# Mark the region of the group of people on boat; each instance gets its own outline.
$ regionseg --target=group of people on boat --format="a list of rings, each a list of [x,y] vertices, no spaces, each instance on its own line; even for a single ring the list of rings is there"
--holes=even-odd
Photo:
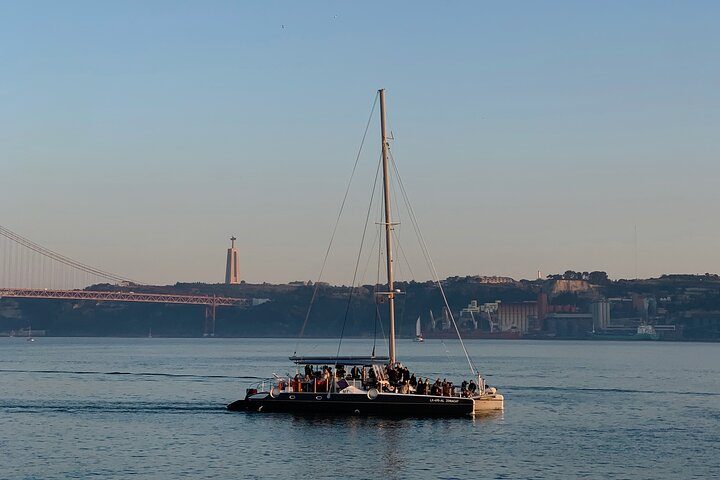
[[[375,388],[382,392],[439,396],[466,397],[472,397],[479,393],[478,384],[473,380],[463,381],[459,389],[451,382],[438,378],[433,382],[428,378],[417,377],[406,367],[400,363],[382,366],[377,365],[369,366],[353,366],[348,373],[343,365],[337,365],[334,369],[328,365],[316,368],[312,365],[304,365],[304,374],[297,373],[287,384],[284,380],[277,383],[281,391],[288,387],[294,392],[303,392],[322,393],[332,391],[338,391],[356,384],[364,390]]]

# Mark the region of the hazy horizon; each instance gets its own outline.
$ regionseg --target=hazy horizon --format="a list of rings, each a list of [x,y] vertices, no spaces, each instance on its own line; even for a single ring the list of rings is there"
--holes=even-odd
[[[0,162],[2,176],[0,224],[66,256],[147,283],[222,282],[229,236],[238,236],[241,278],[250,283],[316,280],[377,88],[386,88],[395,157],[440,276],[491,275],[528,278],[571,270],[604,270],[613,278],[635,278],[637,228],[637,277],[646,278],[668,273],[720,272],[720,257],[715,253],[720,227],[716,220],[720,114],[718,3],[697,1],[674,5],[644,2],[510,4],[464,3],[267,4],[144,2],[110,3],[66,2],[7,3],[0,5],[0,101]],[[324,281],[339,285],[351,282],[379,148],[377,126],[374,119]],[[411,251],[412,229],[401,212],[401,232],[413,270],[422,257]],[[420,264],[413,274],[420,280],[431,278]],[[402,270],[401,281],[414,276]]]

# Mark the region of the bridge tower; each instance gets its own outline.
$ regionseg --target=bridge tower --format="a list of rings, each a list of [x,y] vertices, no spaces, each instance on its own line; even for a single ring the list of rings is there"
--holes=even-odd
[[[227,251],[226,269],[225,282],[227,284],[240,284],[239,271],[239,266],[238,251],[235,245],[236,238],[237,237],[233,236],[230,238],[231,242],[231,247]]]
[[[213,303],[212,305],[205,305],[205,323],[203,337],[214,337],[215,333],[216,309],[217,305]]]

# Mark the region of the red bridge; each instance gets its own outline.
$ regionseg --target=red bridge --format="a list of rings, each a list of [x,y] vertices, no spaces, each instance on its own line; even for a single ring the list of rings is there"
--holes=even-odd
[[[0,297],[59,299],[123,302],[164,303],[215,306],[248,306],[250,302],[243,298],[191,295],[158,294],[127,292],[115,292],[80,290],[19,289],[0,288]]]
[[[126,289],[128,285],[142,285],[141,283],[82,263],[52,251],[0,225],[0,298],[52,299],[102,302],[130,302],[198,305],[205,306],[205,335],[214,336],[216,308],[220,306],[236,306],[247,307],[252,303],[246,298],[223,297],[204,295],[186,295],[130,292],[124,291],[101,291],[85,290],[88,286],[99,283],[122,284]]]

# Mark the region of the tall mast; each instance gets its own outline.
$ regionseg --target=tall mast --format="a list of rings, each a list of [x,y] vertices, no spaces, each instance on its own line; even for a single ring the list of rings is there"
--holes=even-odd
[[[392,234],[393,226],[391,218],[391,208],[388,155],[388,146],[386,132],[385,89],[379,89],[380,105],[381,133],[383,174],[384,196],[384,205],[385,213],[384,218],[386,245],[386,255],[388,287],[389,327],[389,362],[391,365],[396,363],[395,341],[395,314],[394,295],[395,291],[394,287],[392,245]]]

